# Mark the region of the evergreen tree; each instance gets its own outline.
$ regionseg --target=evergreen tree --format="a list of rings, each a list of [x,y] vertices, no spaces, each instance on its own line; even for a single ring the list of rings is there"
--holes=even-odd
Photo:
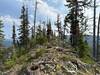
[[[51,22],[50,19],[48,23],[47,21],[47,36],[49,42],[52,37],[52,30],[51,26]]]
[[[16,44],[16,31],[15,24],[13,24],[13,31],[12,35],[13,43],[14,47]]]
[[[66,25],[63,25],[64,31],[63,35],[64,33],[63,39],[67,38],[65,36]]]
[[[43,36],[46,37],[46,26],[45,28],[46,25],[44,21],[43,23],[44,27],[43,25],[43,31],[42,29],[43,33]]]
[[[57,20],[55,24],[58,30],[58,35],[60,39],[62,36],[62,30],[61,26],[60,15],[58,13],[57,18]]]
[[[79,51],[78,50],[79,54],[79,57],[82,58],[88,58],[89,57],[90,59],[90,47],[89,49],[88,43],[83,40],[84,38],[83,34],[81,35],[80,33],[79,43],[79,47],[78,45]]]
[[[42,45],[47,42],[47,38],[44,33],[47,33],[44,31],[43,33],[43,27],[42,29],[41,25],[42,24],[38,25],[36,35],[36,44],[38,44]]]
[[[80,28],[84,23],[85,25],[84,20],[85,18],[83,13],[83,9],[88,6],[91,2],[89,1],[88,3],[88,0],[87,1],[85,0],[86,1],[82,0],[81,1],[79,0],[66,0],[68,4],[69,5],[65,5],[68,6],[68,7],[70,10],[69,14],[65,17],[65,21],[66,23],[65,24],[69,23],[71,25],[70,28],[70,34],[71,34],[70,38],[71,44],[73,47],[78,46],[78,41],[80,36],[81,30],[80,32]]]
[[[0,20],[0,46],[2,46],[2,42],[4,38],[3,29],[2,31],[3,25],[2,20]]]
[[[37,31],[37,35],[35,36],[40,37],[42,36],[42,30],[41,25],[38,25]]]
[[[70,37],[71,45],[76,49],[79,54],[79,57],[85,59],[89,60],[88,59],[88,58],[91,59],[90,56],[90,50],[87,43],[85,43],[84,38],[84,31],[86,31],[87,25],[86,23],[87,21],[86,17],[84,16],[83,9],[84,9],[90,5],[91,1],[81,0],[82,1],[78,0],[66,0],[68,3],[68,5],[67,5],[70,10],[70,11],[66,17],[65,16],[65,21],[66,27],[69,23],[70,25],[70,32],[71,36]]]
[[[31,37],[33,40],[34,36],[34,29],[35,28],[31,27]]]
[[[25,6],[22,6],[21,14],[20,18],[21,20],[21,24],[19,30],[19,40],[20,46],[25,47],[25,49],[28,45],[29,41],[29,27],[28,14],[28,8],[25,8]]]
[[[76,45],[78,37],[77,34],[79,34],[79,24],[78,24],[78,20],[77,20],[77,7],[76,6],[77,6],[77,0],[73,0],[73,1],[72,0],[67,0],[67,1],[69,4],[68,4],[68,8],[71,8],[70,12],[69,13],[65,18],[66,19],[66,22],[69,22],[72,25],[70,26],[70,34],[72,35],[70,36],[71,44],[72,46]],[[72,8],[71,7],[72,7]],[[78,31],[78,32],[77,32]]]

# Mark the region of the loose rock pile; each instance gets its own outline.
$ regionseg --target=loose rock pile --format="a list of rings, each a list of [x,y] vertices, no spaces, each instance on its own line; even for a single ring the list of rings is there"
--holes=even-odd
[[[66,49],[58,47],[50,47],[46,49],[45,49],[44,53],[39,57],[37,58],[33,58],[35,55],[35,52],[37,51],[35,51],[30,52],[30,56],[31,54],[32,56],[33,59],[31,59],[31,63],[30,61],[27,65],[21,66],[21,69],[16,69],[18,70],[14,71],[16,73],[10,72],[12,73],[6,75],[95,75],[95,71],[99,71],[98,72],[99,75],[100,73],[100,71],[96,69],[97,70],[94,70],[93,66],[88,64],[84,63],[81,61],[79,59],[76,55],[78,54],[69,49]],[[33,52],[34,52],[34,54],[32,53]]]

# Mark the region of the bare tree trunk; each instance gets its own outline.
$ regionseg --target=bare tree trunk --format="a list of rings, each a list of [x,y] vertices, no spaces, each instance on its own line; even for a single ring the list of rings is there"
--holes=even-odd
[[[35,6],[34,17],[34,36],[35,38],[35,33],[36,21],[37,9],[37,0],[36,1]]]
[[[96,28],[95,30],[96,26],[96,0],[94,0],[94,14],[93,27],[93,55],[94,59],[96,56],[96,52],[95,41],[95,34]]]
[[[100,29],[99,31],[100,27],[100,13],[99,15],[98,25],[97,36],[97,61],[99,61],[99,35]]]

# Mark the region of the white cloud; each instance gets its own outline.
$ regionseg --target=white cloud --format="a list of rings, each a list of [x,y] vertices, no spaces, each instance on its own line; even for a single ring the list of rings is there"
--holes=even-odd
[[[54,0],[51,2],[56,3],[60,3],[65,4],[66,2],[66,0]]]
[[[56,17],[58,11],[52,7],[47,4],[47,3],[40,0],[38,1],[42,4],[38,4],[38,8],[41,13],[47,16],[52,17]]]
[[[46,1],[47,0],[37,0],[38,4],[38,13],[39,13],[44,16],[54,20],[56,18],[57,14],[60,14],[61,16],[61,18],[63,18],[63,14],[59,11],[61,10],[59,10],[54,7],[49,5]],[[33,9],[35,2],[35,0],[17,0],[18,2],[23,3],[24,3],[30,6],[33,12],[34,7]],[[56,2],[56,3],[60,2],[64,3],[66,1],[64,0],[54,0],[51,2]],[[25,1],[26,1],[26,2],[25,3]],[[31,15],[31,17],[32,17],[32,16]]]
[[[38,9],[40,13],[45,15],[45,16],[49,17],[54,20],[57,16],[57,14],[60,14],[62,18],[63,16],[64,15],[60,12],[61,11],[53,7],[48,5],[48,3],[42,0],[38,0],[38,2],[41,4],[38,4]]]
[[[20,25],[20,20],[12,17],[9,15],[4,15],[6,16],[2,16],[0,17],[3,22],[4,23],[9,25],[13,25],[13,23],[14,21],[16,25]]]
[[[93,18],[92,19],[88,21],[89,28],[89,32],[92,32],[93,34],[93,21],[94,13],[94,9],[92,8],[88,8],[90,9],[85,9],[85,16],[89,18]],[[97,35],[97,31],[98,19],[100,11],[100,7],[97,7],[96,10],[96,33]],[[100,0],[97,0],[96,2],[97,4],[95,5],[100,5]],[[87,33],[88,33],[88,32],[87,31]]]

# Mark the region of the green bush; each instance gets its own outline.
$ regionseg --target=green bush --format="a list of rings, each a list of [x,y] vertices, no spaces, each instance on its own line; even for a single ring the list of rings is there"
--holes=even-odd
[[[38,49],[36,52],[36,53],[35,57],[36,59],[42,56],[46,51],[45,49],[41,48],[42,49]]]
[[[4,52],[0,51],[0,59],[3,59],[3,53]]]
[[[81,36],[78,43],[78,47],[76,47],[77,52],[78,50],[79,56],[82,60],[84,62],[89,63],[93,63],[94,62],[92,58],[91,57],[90,52],[91,54],[91,51],[89,47],[87,42],[83,40],[83,36]]]
[[[31,48],[34,48],[36,45],[36,39],[34,37],[33,40],[32,38],[30,42]]]
[[[42,36],[41,37],[37,37],[36,40],[36,44],[38,44],[42,45],[47,42],[47,38]]]
[[[88,64],[94,64],[95,62],[91,57],[87,56],[84,57],[80,59],[82,60],[82,61]]]
[[[21,57],[20,56],[25,54],[28,53],[29,50],[26,50],[26,49],[22,47],[16,50],[17,51],[16,54],[17,52],[17,57]]]
[[[5,69],[9,69],[13,67],[14,66],[16,62],[14,60],[10,59],[9,59],[4,62],[5,68]]]
[[[73,58],[71,56],[61,55],[63,56],[59,57],[60,60],[67,61],[71,60]]]
[[[82,58],[86,56],[90,56],[90,49],[88,45],[88,43],[83,40],[83,36],[80,36],[80,38],[78,44],[77,50],[79,53],[79,57]]]
[[[28,58],[28,55],[26,54],[21,56],[17,59],[17,63],[20,64],[22,64],[26,62],[27,62]]]

